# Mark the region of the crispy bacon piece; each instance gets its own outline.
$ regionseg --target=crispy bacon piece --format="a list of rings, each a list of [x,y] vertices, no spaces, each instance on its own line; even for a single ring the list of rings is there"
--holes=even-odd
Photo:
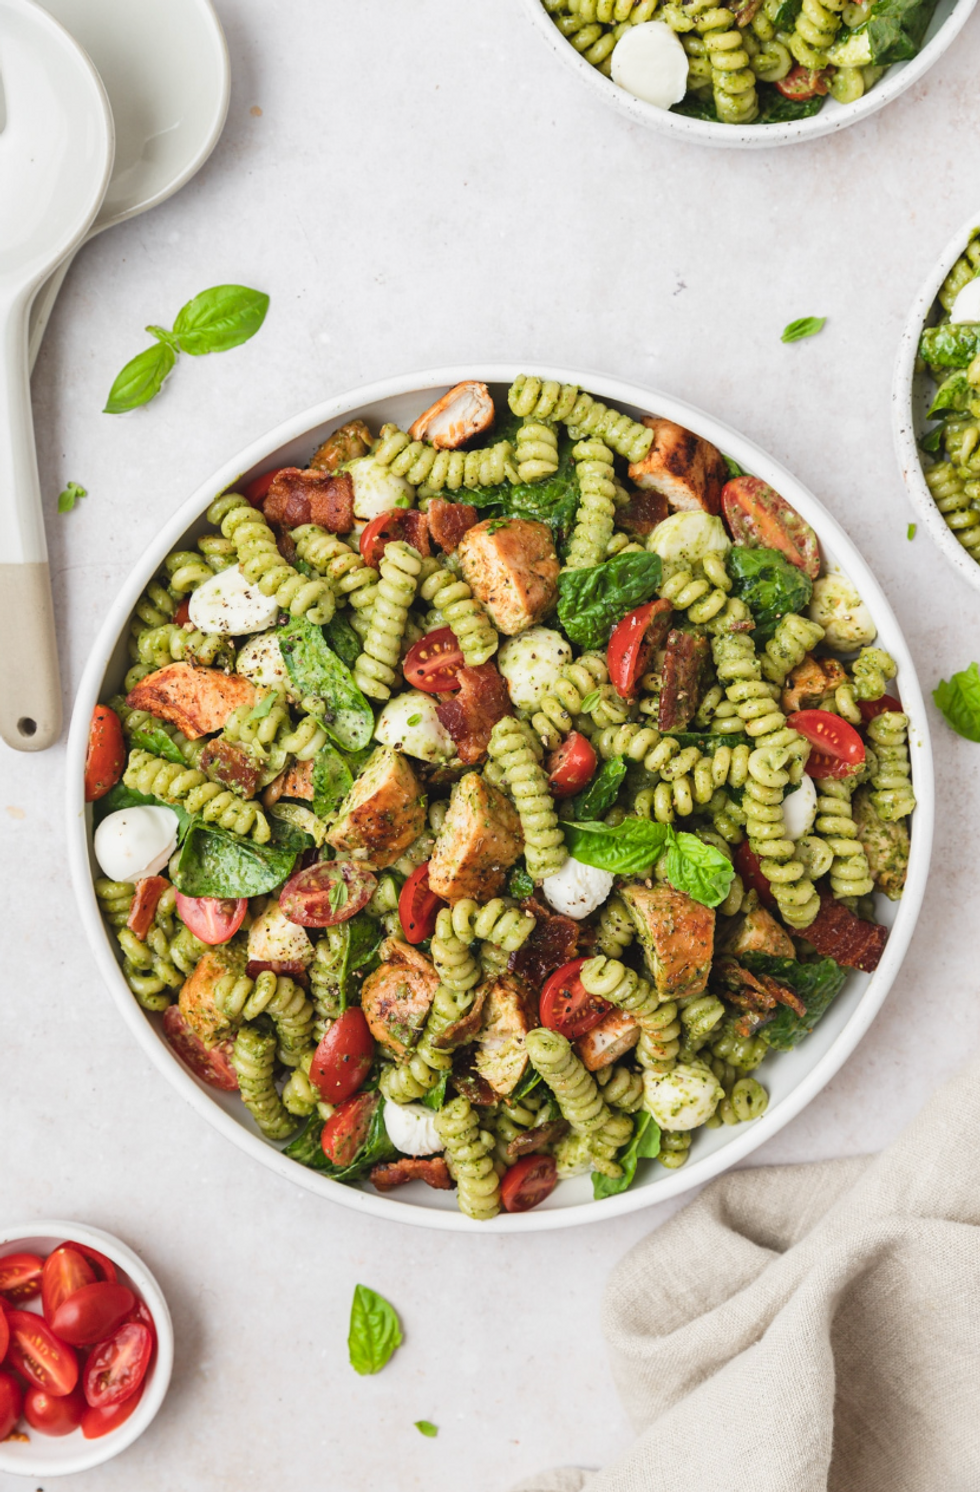
[[[715,971],[727,987],[729,1001],[746,1012],[735,1025],[739,1035],[749,1036],[769,1019],[778,1004],[785,1004],[801,1017],[806,1016],[806,1007],[796,994],[769,976],[750,972],[730,957],[716,961]]]
[[[372,440],[371,432],[362,420],[353,420],[336,429],[317,449],[310,461],[310,468],[318,471],[333,472],[343,463],[363,456],[370,451]]]
[[[467,380],[456,385],[419,416],[410,427],[408,432],[412,440],[428,441],[437,448],[456,449],[474,437],[485,432],[492,426],[495,412],[493,402],[486,384],[473,380]]]
[[[246,749],[217,737],[207,743],[197,764],[211,779],[230,789],[245,799],[254,798],[262,775],[259,765]]]
[[[760,9],[762,4],[762,0],[740,0],[739,4],[733,8],[736,25],[741,28],[748,26]]]
[[[304,799],[311,802],[314,796],[313,779],[313,760],[296,761],[269,785],[262,799],[267,807],[271,807],[280,797]]]
[[[479,521],[477,508],[470,504],[452,502],[433,497],[428,506],[426,515],[430,532],[436,543],[447,553],[455,550],[465,533]]]
[[[474,1064],[476,1052],[474,1046],[467,1046],[456,1051],[453,1058],[452,1083],[458,1093],[465,1097],[473,1104],[479,1106],[487,1106],[496,1102],[498,1097],[491,1085],[476,1069]]]
[[[818,707],[825,696],[847,680],[845,670],[837,660],[827,658],[818,660],[808,653],[800,664],[792,670],[784,686],[781,697],[782,708],[787,713]]]
[[[618,510],[615,519],[617,527],[641,537],[649,534],[668,516],[669,508],[666,496],[662,492],[651,490],[633,490],[627,506]]]
[[[674,629],[667,636],[663,668],[658,723],[659,731],[686,730],[700,702],[702,682],[710,655],[709,638]]]
[[[878,967],[888,936],[888,929],[884,926],[861,919],[827,892],[822,892],[821,906],[816,918],[801,934],[822,955],[831,957],[839,964],[870,973]]]
[[[563,1138],[571,1126],[563,1119],[558,1119],[516,1135],[506,1146],[507,1161],[512,1164],[523,1155],[539,1152]]]
[[[478,666],[462,668],[457,675],[459,690],[453,695],[443,698],[436,711],[438,718],[455,742],[460,759],[469,764],[478,762],[485,756],[493,726],[501,719],[513,713],[513,707],[506,683],[493,664],[489,662]]]
[[[454,1184],[445,1159],[441,1156],[423,1157],[401,1157],[397,1160],[375,1164],[369,1172],[369,1179],[376,1189],[384,1193],[413,1180],[420,1179],[434,1189],[452,1190]]]
[[[353,482],[348,472],[335,474],[296,468],[284,468],[277,472],[263,504],[263,512],[268,522],[289,529],[313,522],[334,534],[346,534],[354,527]]]
[[[536,920],[535,929],[522,947],[508,960],[508,970],[523,977],[538,993],[548,976],[578,956],[579,939],[584,930],[579,923],[562,914],[556,914],[545,904],[531,897],[522,903],[524,910],[531,912]]]
[[[155,875],[142,878],[136,882],[135,893],[126,925],[140,941],[145,941],[154,919],[156,909],[161,896],[170,883],[166,878]]]

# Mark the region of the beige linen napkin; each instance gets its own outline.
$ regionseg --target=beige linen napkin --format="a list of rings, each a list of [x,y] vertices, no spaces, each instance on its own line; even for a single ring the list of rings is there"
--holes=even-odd
[[[939,1091],[908,1130],[878,1157],[733,1172],[711,1183],[692,1204],[634,1248],[615,1269],[607,1289],[604,1322],[615,1380],[639,1439],[604,1472],[559,1469],[525,1481],[516,1492],[979,1492],[980,1476],[980,1060],[975,1060]]]

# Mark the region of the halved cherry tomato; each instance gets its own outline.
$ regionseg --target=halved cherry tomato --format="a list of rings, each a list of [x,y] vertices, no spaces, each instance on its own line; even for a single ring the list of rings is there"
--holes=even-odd
[[[406,941],[413,945],[419,944],[433,935],[439,910],[448,904],[431,890],[428,882],[429,861],[416,868],[405,882],[399,896],[398,909],[399,917]]]
[[[338,1167],[348,1166],[366,1141],[379,1099],[378,1093],[356,1093],[341,1104],[325,1124],[321,1134],[321,1147],[325,1157]]]
[[[5,1357],[10,1338],[10,1330],[5,1311],[0,1303],[0,1363]]]
[[[56,1335],[73,1346],[88,1346],[107,1338],[135,1310],[136,1298],[134,1292],[122,1284],[99,1281],[80,1287],[63,1300],[54,1313],[50,1324]]]
[[[815,532],[796,510],[772,488],[760,479],[744,475],[728,481],[722,491],[721,498],[723,515],[735,542],[750,547],[762,547],[776,549],[814,580],[819,576],[821,563],[819,545]]]
[[[95,1346],[90,1353],[83,1373],[83,1388],[87,1403],[94,1408],[102,1408],[122,1401],[136,1392],[143,1380],[151,1357],[153,1342],[149,1329],[140,1322],[127,1321],[109,1337]]]
[[[104,797],[120,779],[124,770],[127,756],[120,718],[108,705],[98,704],[94,709],[90,727],[84,772],[84,798],[87,803]]]
[[[140,1402],[145,1385],[145,1379],[135,1392],[121,1402],[102,1408],[85,1407],[81,1423],[83,1437],[87,1439],[99,1438],[113,1430],[126,1421]]]
[[[297,872],[288,879],[279,897],[281,911],[288,920],[302,927],[329,927],[348,920],[363,908],[374,894],[377,884],[375,875],[363,866],[348,861],[322,861]]]
[[[359,1089],[367,1076],[374,1056],[374,1041],[361,1007],[351,1007],[341,1015],[324,1035],[315,1052],[310,1069],[310,1080],[323,1099],[333,1104],[340,1104]]]
[[[360,553],[366,564],[373,568],[378,569],[387,543],[406,538],[406,528],[405,513],[409,510],[396,508],[382,513],[368,523],[360,536],[359,547]]]
[[[826,70],[817,70],[798,64],[783,78],[777,81],[775,86],[786,98],[798,101],[807,101],[819,96],[824,96],[829,92],[830,72]]]
[[[865,700],[859,701],[859,708],[863,720],[866,724],[884,712],[902,712],[902,706],[899,700],[893,696],[886,694],[875,700]]]
[[[543,1026],[555,1031],[572,1041],[584,1035],[598,1024],[612,1007],[608,1002],[587,992],[578,975],[587,958],[579,958],[566,964],[547,979],[542,989],[540,999],[540,1019]]]
[[[6,1362],[32,1384],[56,1396],[67,1394],[73,1389],[78,1378],[78,1360],[72,1348],[57,1337],[40,1315],[17,1309],[7,1312],[11,1336]]]
[[[549,786],[553,797],[566,798],[575,795],[591,780],[598,764],[598,757],[590,741],[578,731],[572,731],[547,759]]]
[[[268,493],[274,479],[283,468],[278,468],[266,472],[243,486],[241,490],[248,502],[254,507],[260,507]]]
[[[183,922],[200,941],[213,947],[228,942],[241,927],[248,908],[248,898],[229,899],[210,897],[188,897],[177,891],[176,896],[177,910]]]
[[[464,665],[464,656],[455,635],[450,627],[441,627],[427,634],[411,647],[403,663],[403,673],[407,683],[412,687],[427,693],[453,692],[459,688],[457,677],[459,671]]]
[[[640,681],[654,652],[663,645],[669,628],[672,611],[670,602],[662,599],[646,603],[627,614],[613,630],[607,649],[607,658],[610,680],[622,698],[632,698],[639,689]]]
[[[180,603],[174,615],[173,620],[176,625],[182,627],[190,620],[190,614],[189,609],[190,601],[190,597],[186,597]]]
[[[171,1004],[164,1013],[163,1030],[166,1040],[197,1076],[210,1085],[223,1091],[239,1091],[238,1078],[231,1061],[233,1043],[230,1039],[208,1048],[198,1035],[190,1028],[177,1004]]]
[[[40,1433],[54,1437],[69,1435],[80,1425],[87,1407],[81,1388],[77,1385],[69,1394],[55,1396],[44,1390],[34,1387],[29,1388],[25,1397],[23,1413],[29,1424]]]
[[[23,1388],[17,1379],[9,1372],[0,1371],[0,1441],[4,1441],[15,1427],[23,1409]]]
[[[851,776],[865,760],[865,747],[858,732],[846,721],[839,716],[823,710],[814,709],[796,712],[787,717],[787,724],[810,742],[813,747],[805,767],[806,774],[815,779],[831,778],[840,779]]]
[[[501,1182],[501,1199],[504,1209],[509,1212],[523,1212],[537,1206],[553,1191],[557,1182],[557,1165],[554,1155],[528,1155],[520,1159],[506,1171]]]
[[[129,1318],[146,1326],[151,1335],[154,1351],[157,1343],[157,1334],[154,1320],[145,1302],[141,1299],[137,1299],[136,1304]]]
[[[19,1252],[0,1257],[0,1295],[12,1303],[24,1302],[34,1298],[41,1293],[41,1284],[44,1260],[34,1253]]]
[[[105,1280],[111,1283],[115,1283],[117,1279],[117,1271],[115,1266],[109,1258],[91,1246],[67,1239],[60,1247],[71,1248],[83,1256],[95,1271],[96,1278]]]
[[[161,896],[169,883],[163,876],[147,876],[136,882],[136,890],[126,925],[140,941],[144,941],[152,925],[157,906]]]
[[[744,884],[755,891],[764,905],[773,911],[778,910],[778,904],[771,888],[771,884],[762,871],[759,858],[750,847],[747,841],[743,841],[735,850],[734,865]]]
[[[41,1285],[43,1314],[48,1323],[57,1331],[53,1324],[55,1314],[62,1302],[81,1287],[96,1282],[97,1276],[95,1271],[78,1249],[63,1243],[47,1257],[43,1267]]]

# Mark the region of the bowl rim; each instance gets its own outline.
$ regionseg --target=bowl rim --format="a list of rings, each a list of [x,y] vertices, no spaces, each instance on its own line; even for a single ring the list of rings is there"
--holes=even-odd
[[[118,1429],[92,1441],[82,1440],[78,1455],[46,1460],[43,1455],[29,1463],[24,1459],[13,1460],[0,1442],[0,1472],[35,1477],[49,1477],[73,1474],[92,1469],[122,1453],[140,1437],[156,1416],[167,1393],[173,1368],[174,1348],[173,1323],[163,1291],[148,1265],[121,1239],[97,1227],[69,1220],[42,1218],[0,1226],[0,1254],[8,1245],[38,1238],[50,1238],[54,1241],[72,1239],[104,1253],[132,1279],[153,1316],[157,1337],[156,1356],[151,1368],[147,1387],[135,1411]],[[31,1441],[31,1447],[51,1442],[40,1438]]]
[[[916,381],[928,376],[915,368],[920,337],[946,276],[962,253],[972,231],[980,225],[979,207],[951,237],[923,281],[910,309],[900,341],[894,370],[892,392],[892,428],[894,445],[899,466],[908,495],[927,532],[946,560],[971,587],[980,592],[980,565],[960,544],[940,513],[926,483],[917,438],[919,432],[915,404]]]
[[[953,9],[914,59],[904,63],[891,64],[886,75],[871,90],[852,103],[824,109],[810,118],[763,125],[729,125],[675,114],[633,96],[600,73],[578,53],[557,28],[540,0],[522,0],[526,15],[547,43],[593,92],[595,96],[633,121],[657,132],[707,147],[760,149],[806,142],[835,132],[868,118],[912,86],[937,62],[961,32],[978,0],[954,0]]]
[[[899,970],[913,932],[925,890],[933,832],[934,788],[928,721],[915,666],[899,625],[874,574],[840,525],[792,473],[745,436],[684,400],[601,373],[538,365],[537,376],[580,385],[606,401],[654,410],[705,436],[815,519],[819,536],[829,540],[878,622],[887,618],[896,641],[893,647],[916,734],[916,826],[907,884],[882,959],[843,1029],[796,1087],[762,1117],[713,1153],[659,1178],[656,1186],[641,1186],[612,1197],[559,1209],[500,1215],[488,1222],[474,1222],[460,1213],[426,1208],[340,1185],[291,1160],[227,1114],[157,1036],[122,975],[94,893],[82,783],[88,723],[101,692],[105,670],[139,595],[173,546],[219,492],[269,459],[278,449],[329,422],[339,422],[356,409],[401,395],[440,389],[475,376],[488,383],[508,384],[524,370],[522,364],[473,360],[464,364],[401,374],[336,395],[278,425],[221,466],[175,512],[137,562],[111,605],[91,650],[76,696],[67,747],[66,784],[68,856],[78,907],[93,954],[120,1014],[151,1061],[194,1108],[242,1150],[297,1185],[365,1214],[407,1224],[453,1231],[521,1233],[600,1222],[676,1196],[712,1178],[746,1157],[797,1115],[837,1072],[870,1025]]]

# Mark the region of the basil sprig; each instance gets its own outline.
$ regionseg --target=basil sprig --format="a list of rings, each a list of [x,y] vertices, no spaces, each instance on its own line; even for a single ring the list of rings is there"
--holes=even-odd
[[[171,331],[152,323],[145,328],[156,340],[154,345],[140,353],[123,368],[113,383],[104,412],[123,413],[146,404],[158,394],[181,352],[194,356],[226,351],[250,339],[261,327],[269,307],[269,297],[265,293],[241,285],[219,285],[201,292],[180,309]]]
[[[578,862],[619,875],[640,875],[649,873],[654,863],[666,853],[665,872],[670,885],[706,906],[715,907],[727,897],[734,874],[732,865],[720,851],[689,833],[675,831],[672,825],[639,818],[628,818],[615,827],[600,822],[566,823],[561,826],[569,852]]]
[[[350,1364],[361,1375],[375,1374],[384,1367],[403,1340],[398,1317],[393,1307],[378,1293],[359,1283],[355,1289],[351,1310],[348,1342]]]
[[[967,740],[980,743],[980,670],[974,661],[967,669],[953,673],[949,680],[942,679],[933,692],[933,700],[952,729]]]
[[[781,336],[782,343],[792,343],[815,335],[820,332],[826,322],[827,317],[804,317],[791,322],[784,329]]]
[[[59,494],[57,508],[58,514],[72,511],[79,500],[87,496],[87,490],[79,484],[73,481],[69,481],[65,489]]]

